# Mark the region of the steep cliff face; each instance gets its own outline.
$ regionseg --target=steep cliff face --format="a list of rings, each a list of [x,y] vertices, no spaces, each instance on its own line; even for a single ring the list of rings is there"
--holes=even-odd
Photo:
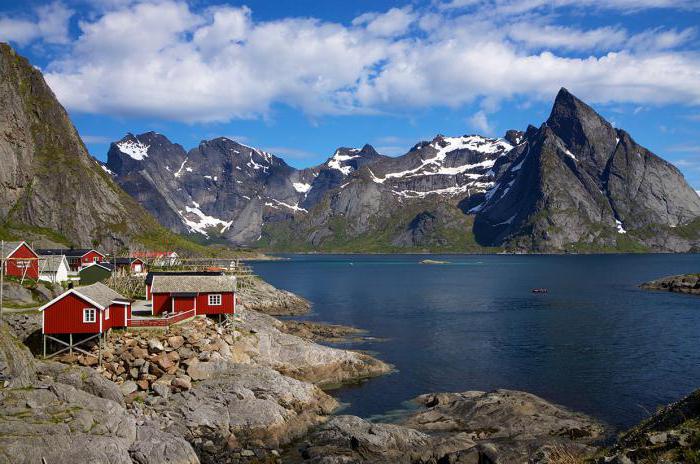
[[[499,245],[522,250],[547,251],[577,250],[591,248],[625,249],[630,248],[688,252],[699,244],[695,221],[700,215],[700,197],[687,183],[678,169],[639,145],[625,131],[615,128],[586,104],[562,88],[557,97],[549,119],[538,129],[530,128],[508,158],[494,187],[487,192],[485,202],[474,208],[476,236],[480,243]]]
[[[82,246],[100,246],[107,249],[124,247],[139,237],[169,235],[134,199],[123,191],[88,153],[67,114],[43,79],[41,72],[6,44],[0,44],[0,172],[0,225],[5,229],[20,228],[25,234],[32,231],[47,232],[67,243]]]

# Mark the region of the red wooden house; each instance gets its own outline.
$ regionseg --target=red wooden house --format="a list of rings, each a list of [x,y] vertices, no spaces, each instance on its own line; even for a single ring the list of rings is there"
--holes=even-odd
[[[101,334],[112,328],[126,327],[128,321],[131,317],[131,301],[100,282],[91,285],[70,289],[39,309],[42,313],[42,334]]]
[[[18,242],[4,242],[2,261],[4,268],[5,275],[36,280],[39,278],[39,255],[24,241]]]
[[[106,261],[105,255],[93,249],[75,249],[71,248],[69,249],[42,249],[36,251],[41,255],[65,255],[68,261],[71,271],[77,271],[83,267],[93,263],[100,263]]]
[[[235,276],[221,275],[172,275],[154,275],[151,290],[152,296],[152,311],[153,315],[165,313],[178,313],[191,311],[196,315],[208,315],[235,314],[235,302],[236,280]]]
[[[127,270],[131,274],[145,274],[147,271],[147,266],[143,260],[139,258],[121,257],[113,258],[109,260],[110,263],[115,264],[117,270]]]
[[[169,275],[190,276],[194,276],[219,275],[223,275],[223,272],[219,271],[170,271],[150,271],[146,276],[145,282],[146,290],[146,299],[150,302],[152,298],[151,289],[154,277],[158,275]]]

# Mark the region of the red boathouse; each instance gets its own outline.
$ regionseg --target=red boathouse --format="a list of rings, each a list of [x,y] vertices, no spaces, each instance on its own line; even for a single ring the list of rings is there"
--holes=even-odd
[[[153,275],[152,280],[151,292],[152,298],[152,311],[154,315],[166,313],[178,313],[191,311],[195,315],[208,315],[235,314],[235,302],[236,280],[235,276],[221,275],[172,275]]]
[[[4,268],[5,275],[12,276],[22,279],[23,278],[38,280],[39,276],[39,255],[24,241],[18,242],[4,242],[2,261]]]
[[[101,334],[112,328],[121,328],[127,326],[127,321],[131,316],[131,301],[100,282],[87,286],[74,288],[65,292],[39,309],[42,313],[42,334]]]

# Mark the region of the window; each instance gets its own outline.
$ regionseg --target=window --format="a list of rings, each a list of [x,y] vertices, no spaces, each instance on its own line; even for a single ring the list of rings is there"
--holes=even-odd
[[[16,267],[20,269],[27,269],[31,267],[31,264],[29,260],[18,260],[16,263]]]
[[[142,268],[141,264],[135,264],[134,269],[135,272],[138,273],[142,272]]]
[[[96,256],[93,258],[93,262],[97,263],[99,262],[99,258],[100,257]]]
[[[109,320],[110,316],[110,308],[108,307],[105,311],[105,320]]]
[[[83,322],[86,323],[94,323],[96,320],[96,309],[92,308],[85,308],[83,311]]]
[[[208,297],[208,304],[211,306],[220,306],[221,304],[221,294],[210,294]]]

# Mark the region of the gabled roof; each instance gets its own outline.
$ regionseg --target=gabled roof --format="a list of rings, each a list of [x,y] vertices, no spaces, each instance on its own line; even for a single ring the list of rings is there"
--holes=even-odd
[[[71,294],[75,295],[84,300],[98,309],[104,310],[115,301],[120,302],[129,302],[130,300],[124,297],[115,291],[100,282],[86,286],[78,287],[71,289],[55,298],[40,308],[39,311],[43,311],[61,299]]]
[[[145,264],[141,258],[135,257],[116,257],[118,258],[113,258],[108,261],[113,264],[116,262],[117,265],[131,265],[133,262],[138,261]]]
[[[4,246],[3,250],[4,250],[2,258],[5,259],[9,258],[13,253],[23,245],[26,245],[34,254],[38,256],[35,250],[34,250],[24,241],[4,241]]]
[[[220,271],[170,271],[172,272],[164,271],[152,271],[147,274],[145,281],[145,285],[152,285],[153,279],[156,276],[164,275],[187,276],[198,276],[217,275],[221,275],[224,273]]]
[[[200,293],[223,292],[231,292],[235,291],[236,285],[236,279],[234,276],[222,275],[156,275],[153,279],[151,293]]]
[[[105,262],[93,262],[82,267],[78,272],[82,272],[87,269],[95,266],[100,267],[110,272],[112,272],[115,266],[111,263]]]
[[[67,249],[38,249],[37,252],[40,255],[64,255],[67,257],[81,257],[92,251],[93,251],[103,256],[105,255],[96,250],[92,249],[74,249],[71,248]]]
[[[65,256],[66,255],[39,255],[39,269],[41,273],[55,273],[59,270],[61,263],[64,263],[67,269],[69,265]]]

